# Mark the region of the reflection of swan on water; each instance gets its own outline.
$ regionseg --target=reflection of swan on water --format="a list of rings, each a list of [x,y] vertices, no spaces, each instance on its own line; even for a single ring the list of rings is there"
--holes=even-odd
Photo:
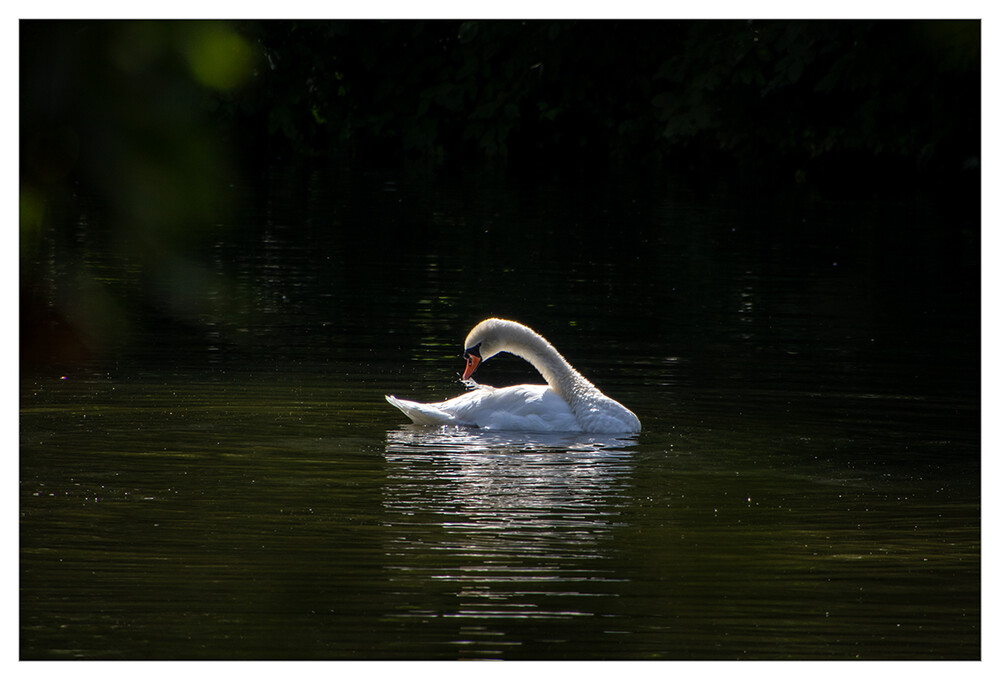
[[[482,510],[489,510],[491,520],[502,519],[514,526],[529,519],[522,513],[526,508],[547,509],[558,513],[562,507],[596,507],[620,493],[620,484],[629,478],[632,471],[632,438],[603,435],[495,432],[447,426],[435,428],[409,425],[386,433],[386,459],[390,466],[389,478],[394,481],[408,480],[408,484],[390,494],[387,505],[396,509],[407,508],[436,512],[438,508],[460,509],[478,517]],[[546,515],[531,518],[531,524],[545,523]],[[422,490],[415,496],[407,492],[415,488],[414,483]]]
[[[500,431],[615,433],[635,433],[642,429],[639,420],[629,409],[605,395],[571,366],[548,341],[528,327],[513,321],[488,318],[473,328],[465,342],[466,368],[462,377],[472,391],[443,402],[425,404],[386,396],[387,401],[398,408],[418,425],[465,425]],[[498,388],[478,384],[470,379],[480,363],[503,351],[519,356],[533,365],[546,380],[547,385],[520,385]]]
[[[520,644],[518,631],[508,626],[511,619],[550,621],[592,616],[595,601],[617,591],[607,582],[616,580],[606,560],[613,552],[615,529],[622,524],[621,509],[633,477],[634,441],[627,437],[573,433],[514,433],[448,426],[433,427],[408,425],[386,432],[382,522],[387,569],[397,603],[386,617],[406,622],[434,617],[450,618],[462,626],[463,655],[498,657],[501,644]]]

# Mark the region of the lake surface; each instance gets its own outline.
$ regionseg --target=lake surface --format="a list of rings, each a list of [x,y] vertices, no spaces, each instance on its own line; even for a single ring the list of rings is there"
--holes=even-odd
[[[99,216],[80,218],[81,267],[145,302],[127,310],[128,341],[76,363],[23,366],[20,388],[20,653],[26,659],[971,659],[981,655],[979,296],[978,229],[926,204],[732,199],[686,193],[649,181],[606,181],[596,188],[550,181],[513,184],[496,175],[442,176],[273,168],[250,187],[235,189],[239,215],[201,249],[164,260],[162,271],[138,274],[127,252],[91,245]],[[542,333],[597,386],[638,413],[644,430],[632,438],[517,434],[413,426],[383,400],[384,393],[431,402],[460,393],[462,341],[473,324],[491,315],[518,319]],[[494,385],[540,381],[525,363],[502,355],[483,365],[476,379]],[[54,299],[70,285],[57,265],[46,284]],[[41,251],[58,264],[69,258],[54,245]]]

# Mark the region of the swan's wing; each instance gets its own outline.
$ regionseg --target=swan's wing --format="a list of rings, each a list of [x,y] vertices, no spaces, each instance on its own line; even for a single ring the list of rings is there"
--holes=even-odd
[[[582,429],[566,402],[547,385],[518,385],[499,389],[483,386],[443,402],[427,404],[398,399],[387,395],[387,401],[398,408],[416,424],[429,425],[458,425],[475,426],[492,430],[512,430],[534,432],[578,432]]]
[[[474,420],[475,424],[485,429],[536,432],[580,432],[581,428],[574,414],[564,400],[547,385],[517,385],[479,394],[475,404],[469,407],[465,417]]]

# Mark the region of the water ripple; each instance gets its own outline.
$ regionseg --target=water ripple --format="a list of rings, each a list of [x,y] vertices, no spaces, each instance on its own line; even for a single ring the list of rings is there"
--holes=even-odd
[[[607,561],[612,552],[612,530],[621,524],[620,516],[632,471],[633,439],[566,434],[500,433],[449,427],[434,428],[408,426],[386,433],[387,482],[384,493],[387,570],[405,595],[388,617],[406,619],[428,614],[427,602],[412,595],[413,590],[435,594],[433,616],[478,624],[486,631],[502,632],[504,621],[590,618],[596,615],[595,600],[613,596],[616,579]],[[487,652],[494,639],[477,637],[460,641],[471,653]]]

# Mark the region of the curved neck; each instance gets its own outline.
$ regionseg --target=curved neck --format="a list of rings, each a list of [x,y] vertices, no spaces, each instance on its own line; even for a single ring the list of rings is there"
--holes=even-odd
[[[520,357],[532,364],[539,372],[553,390],[568,401],[575,401],[574,397],[582,391],[594,386],[575,370],[563,356],[545,339],[527,327],[518,325],[510,328],[503,350]]]

